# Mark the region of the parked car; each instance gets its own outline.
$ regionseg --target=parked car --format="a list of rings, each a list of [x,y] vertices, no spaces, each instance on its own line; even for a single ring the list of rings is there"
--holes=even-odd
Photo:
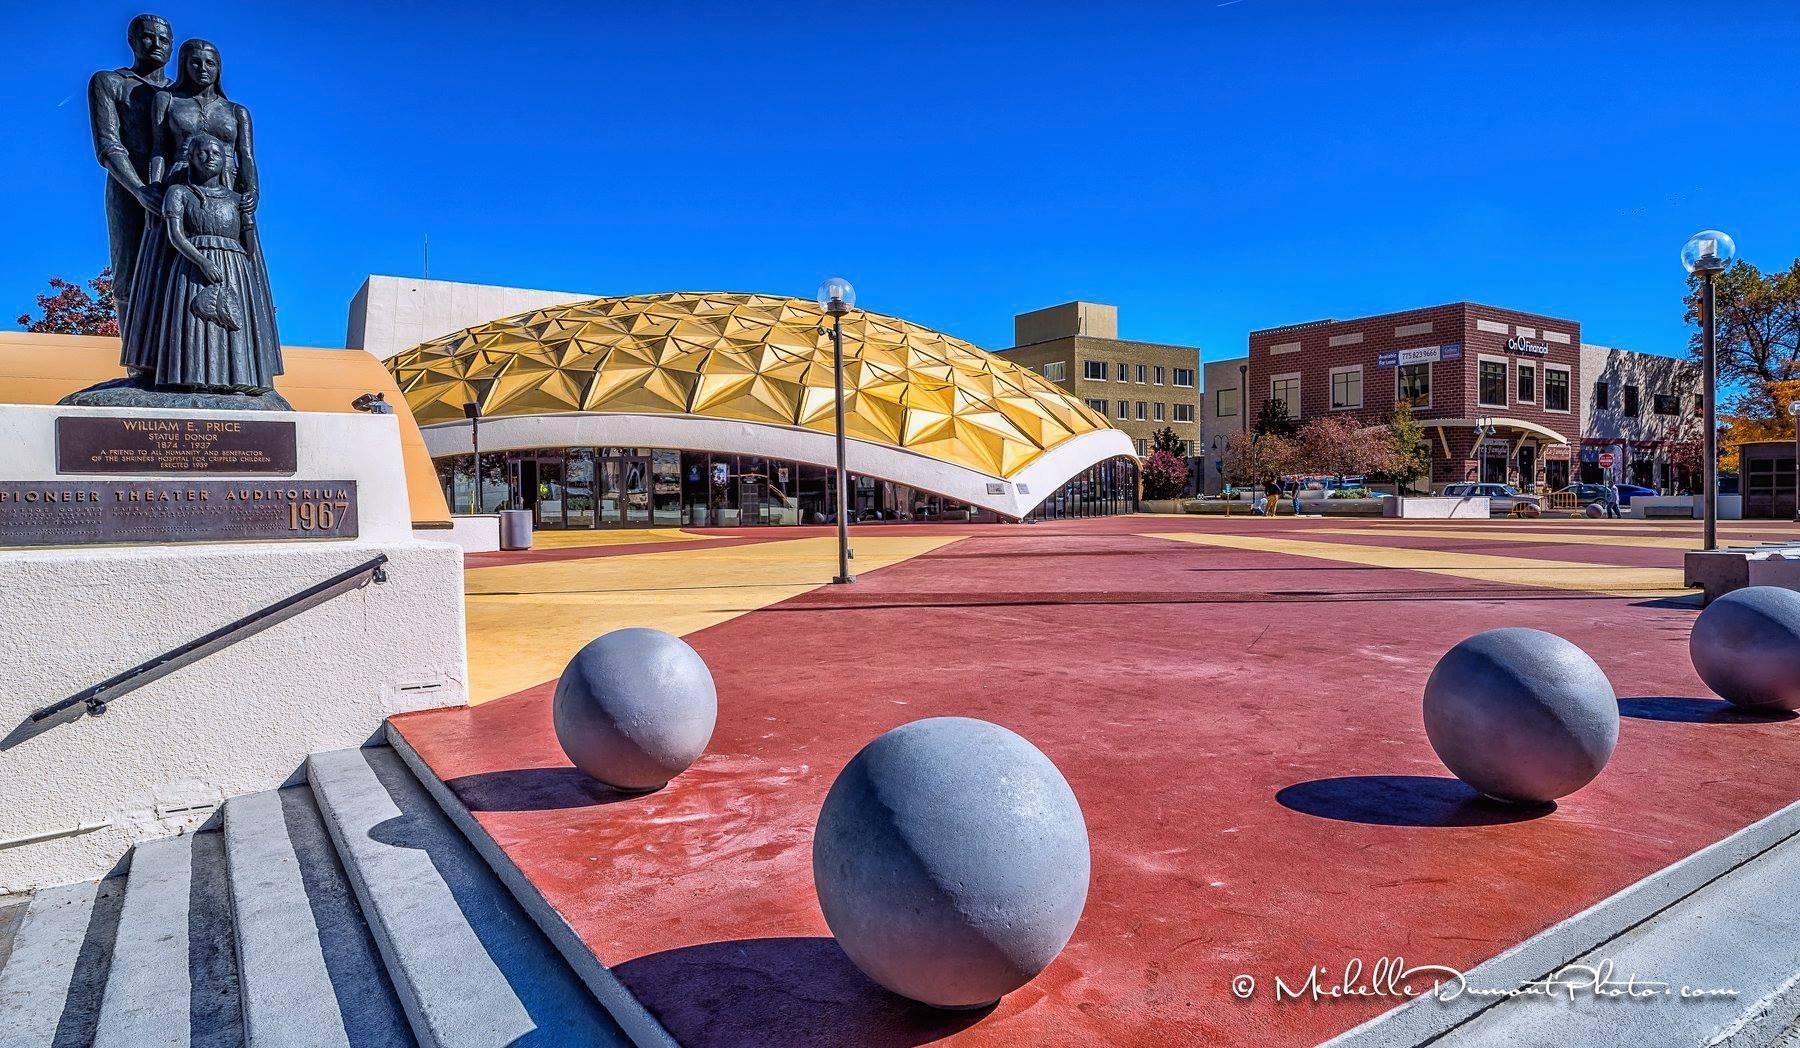
[[[1615,485],[1619,493],[1620,506],[1628,506],[1632,498],[1641,496],[1646,497],[1656,496],[1658,492],[1654,489],[1638,485],[1628,484]]]
[[[1511,485],[1492,483],[1463,483],[1447,485],[1441,493],[1446,497],[1471,497],[1484,496],[1490,499],[1490,512],[1496,514],[1510,514],[1517,506],[1526,504],[1542,508],[1539,497],[1523,494]]]
[[[1570,484],[1556,493],[1561,494],[1571,493],[1575,495],[1576,507],[1584,507],[1591,504],[1604,503],[1607,499],[1607,486],[1599,484],[1578,482]]]

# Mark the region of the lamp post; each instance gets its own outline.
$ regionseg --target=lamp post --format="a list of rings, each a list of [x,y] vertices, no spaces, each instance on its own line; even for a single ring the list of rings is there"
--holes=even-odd
[[[481,486],[479,434],[479,424],[482,414],[479,402],[472,401],[463,404],[464,415],[471,421],[472,467],[471,514],[480,514],[480,490]]]
[[[1248,401],[1247,378],[1247,364],[1239,364],[1240,376],[1240,402],[1238,408],[1238,412],[1241,418],[1241,429],[1246,435],[1249,431],[1247,408]]]
[[[842,318],[854,308],[855,294],[852,284],[840,277],[830,277],[819,286],[817,302],[832,319],[836,461],[836,518],[838,534],[838,574],[831,580],[835,584],[849,584],[855,581],[849,569],[849,561],[853,555],[849,545],[845,415],[844,404]]]
[[[1717,372],[1714,310],[1715,300],[1714,283],[1716,275],[1724,270],[1735,254],[1735,245],[1731,237],[1717,230],[1704,230],[1690,237],[1681,252],[1681,262],[1688,273],[1700,273],[1704,280],[1701,292],[1701,320],[1703,344],[1703,384],[1704,444],[1702,468],[1703,484],[1703,550],[1717,549],[1717,454],[1716,387]]]
[[[1796,426],[1795,457],[1795,484],[1796,506],[1794,520],[1800,523],[1800,399],[1790,404],[1790,413],[1794,418]]]

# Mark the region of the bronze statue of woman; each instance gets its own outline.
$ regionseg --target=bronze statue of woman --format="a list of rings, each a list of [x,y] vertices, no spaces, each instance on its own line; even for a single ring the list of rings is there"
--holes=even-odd
[[[157,96],[152,109],[153,149],[148,172],[151,182],[165,188],[163,216],[147,223],[122,339],[123,363],[139,382],[164,391],[248,394],[279,401],[271,391],[274,376],[282,372],[279,342],[267,277],[254,224],[258,185],[249,111],[227,97],[222,87],[220,54],[212,43],[194,38],[180,46],[177,82]]]

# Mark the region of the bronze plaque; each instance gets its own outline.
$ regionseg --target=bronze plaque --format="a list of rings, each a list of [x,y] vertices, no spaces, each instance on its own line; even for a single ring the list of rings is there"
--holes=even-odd
[[[136,545],[243,540],[341,539],[358,536],[356,480],[269,481],[265,480],[99,480],[91,481],[0,481],[0,546]]]
[[[296,430],[293,421],[274,421],[169,417],[65,416],[57,418],[57,470],[66,474],[174,473],[247,474],[291,474],[297,469]]]

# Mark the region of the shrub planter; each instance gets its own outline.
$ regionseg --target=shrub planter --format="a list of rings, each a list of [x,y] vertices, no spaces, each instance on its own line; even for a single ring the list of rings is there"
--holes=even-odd
[[[1141,499],[1139,503],[1139,512],[1155,514],[1179,514],[1183,512],[1183,499]]]

